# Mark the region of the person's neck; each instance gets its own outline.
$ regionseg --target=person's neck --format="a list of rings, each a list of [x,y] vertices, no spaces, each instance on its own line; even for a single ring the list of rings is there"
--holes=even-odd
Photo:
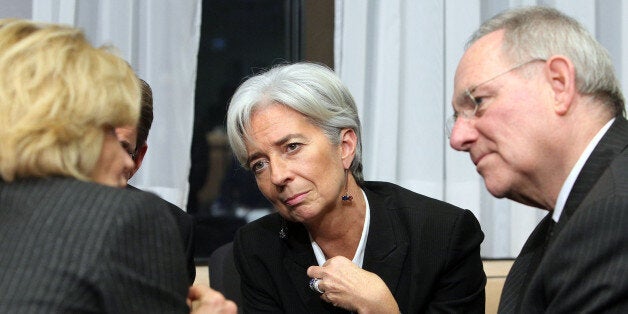
[[[341,255],[346,257],[352,259],[360,241],[365,220],[366,202],[363,194],[361,190],[353,180],[350,180],[348,193],[353,197],[351,201],[344,201],[339,199],[339,202],[335,208],[327,213],[317,222],[306,226],[312,237],[322,250],[328,257]]]
[[[529,205],[552,211],[555,207],[558,196],[566,180],[576,163],[591,141],[600,130],[612,117],[612,116],[603,104],[599,103],[594,103],[593,99],[584,98],[588,101],[582,101],[563,117],[557,121],[560,121],[548,132],[555,132],[556,136],[552,139],[554,142],[552,149],[547,152],[549,163],[539,168],[538,177],[532,188],[542,195],[542,198],[533,201],[527,204]]]

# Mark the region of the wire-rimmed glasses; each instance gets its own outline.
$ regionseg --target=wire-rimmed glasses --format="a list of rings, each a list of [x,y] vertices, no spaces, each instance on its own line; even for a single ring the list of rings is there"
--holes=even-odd
[[[483,103],[476,98],[473,94],[478,87],[494,80],[508,73],[531,63],[541,61],[545,62],[547,59],[539,58],[536,58],[520,63],[480,83],[467,88],[464,92],[466,101],[463,102],[458,110],[454,109],[454,114],[446,119],[446,134],[449,139],[456,121],[459,117],[470,119],[475,117]]]

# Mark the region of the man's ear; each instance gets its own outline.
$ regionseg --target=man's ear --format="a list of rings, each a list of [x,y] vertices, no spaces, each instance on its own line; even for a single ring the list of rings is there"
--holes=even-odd
[[[146,154],[148,146],[145,142],[145,144],[137,150],[137,154],[134,160],[135,164],[135,166],[131,174],[131,177],[138,171]]]
[[[577,92],[576,87],[576,75],[573,63],[571,61],[568,57],[560,55],[554,55],[546,61],[546,70],[547,76],[554,94],[554,111],[559,115],[565,115],[569,110]]]
[[[343,163],[345,169],[349,169],[352,163],[355,156],[355,152],[357,147],[357,135],[353,129],[348,128],[342,130],[340,134],[341,138],[340,146],[341,150],[341,156]]]

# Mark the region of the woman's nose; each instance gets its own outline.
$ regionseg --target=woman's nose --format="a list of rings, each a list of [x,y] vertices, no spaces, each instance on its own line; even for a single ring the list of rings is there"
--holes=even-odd
[[[285,185],[289,178],[289,172],[290,174],[289,168],[287,162],[280,159],[275,159],[270,166],[271,178],[271,182],[275,185],[280,186]]]

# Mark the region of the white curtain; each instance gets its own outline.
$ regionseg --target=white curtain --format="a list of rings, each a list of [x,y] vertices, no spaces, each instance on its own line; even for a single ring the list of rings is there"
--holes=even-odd
[[[197,57],[200,34],[201,12],[201,0],[32,0],[32,20],[69,24],[82,28],[94,45],[113,45],[119,50],[122,57],[130,63],[140,77],[147,81],[153,89],[154,105],[154,120],[148,139],[148,152],[138,173],[133,178],[131,183],[139,188],[152,191],[182,208],[186,207],[188,188],[188,177],[190,166],[190,148],[192,136]]]
[[[415,191],[471,210],[478,218],[486,235],[482,248],[482,257],[495,258],[515,257],[530,233],[546,212],[506,200],[494,198],[488,193],[467,154],[455,151],[450,148],[444,132],[444,121],[451,113],[451,95],[453,87],[453,76],[467,39],[482,21],[505,9],[518,6],[539,4],[552,6],[576,18],[596,36],[610,51],[620,78],[628,76],[628,64],[622,63],[628,52],[628,40],[620,35],[628,32],[628,4],[624,1],[560,0],[551,1],[454,0],[335,0],[335,68],[356,99],[363,125],[365,179],[390,181]],[[626,91],[626,80],[621,80]]]

